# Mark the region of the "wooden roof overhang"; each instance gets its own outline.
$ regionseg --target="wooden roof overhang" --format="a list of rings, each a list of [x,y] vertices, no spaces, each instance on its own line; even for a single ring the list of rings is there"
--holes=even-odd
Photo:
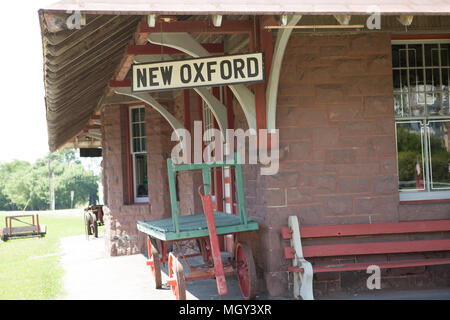
[[[171,47],[167,45],[149,44],[149,35],[162,32],[166,33],[189,32],[204,49],[211,54],[245,52],[262,48],[268,52],[270,60],[275,56],[275,65],[277,61],[277,50],[284,52],[276,48],[279,39],[283,40],[283,29],[274,31],[263,29],[268,25],[275,26],[288,23],[281,15],[269,15],[259,16],[232,14],[223,18],[219,26],[214,26],[213,12],[199,12],[195,15],[184,15],[185,11],[179,10],[177,15],[168,16],[148,15],[146,9],[142,12],[128,11],[94,10],[88,5],[78,8],[87,22],[77,30],[67,30],[63,22],[70,15],[64,5],[72,1],[62,1],[59,7],[55,6],[39,11],[41,24],[44,58],[44,78],[46,94],[46,108],[50,150],[54,151],[61,148],[96,147],[101,146],[101,125],[99,114],[104,105],[137,102],[136,97],[114,94],[122,87],[130,87],[130,67],[138,56],[167,55],[174,60],[186,55],[182,48]],[[448,32],[450,25],[449,9],[445,5],[441,11],[442,16],[427,16],[419,15],[405,24],[395,16],[383,17],[383,31],[405,32],[406,28],[411,32]],[[274,125],[275,110],[266,113],[266,85],[256,85],[251,88],[254,93],[257,126],[266,128]],[[303,18],[297,25],[315,25],[346,24],[341,20],[346,17],[321,14],[316,15],[312,14]],[[165,100],[173,98],[173,92],[152,93],[152,98]],[[352,24],[364,24],[367,16],[351,16]],[[156,24],[152,26],[147,25],[150,18],[155,19]],[[267,104],[273,103],[274,98],[267,95]],[[292,32],[313,32],[300,29]],[[95,5],[103,1],[93,1]],[[270,62],[266,71],[270,72]],[[276,86],[271,91],[278,91]],[[280,56],[277,63],[281,63]]]
[[[108,81],[114,74],[114,67],[122,60],[124,49],[129,44],[141,17],[131,16],[89,15],[86,25],[79,29],[50,32],[45,22],[45,16],[40,14],[44,59],[44,73],[46,112],[50,151],[55,151],[69,141],[76,145],[77,139],[81,146],[87,145],[98,146],[98,142],[89,144],[89,142],[99,141],[99,130],[95,127],[87,128],[86,125],[96,125],[99,120],[95,119],[97,102],[102,98]],[[82,134],[84,137],[74,138]]]

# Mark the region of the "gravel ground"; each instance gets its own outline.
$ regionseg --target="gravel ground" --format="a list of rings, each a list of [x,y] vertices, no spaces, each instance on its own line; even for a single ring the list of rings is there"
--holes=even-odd
[[[103,234],[99,238],[80,236],[65,237],[61,241],[62,253],[61,262],[66,272],[64,279],[64,286],[67,293],[59,299],[80,300],[95,300],[99,299],[106,300],[173,300],[174,296],[169,288],[155,289],[150,269],[146,264],[146,257],[140,254],[127,256],[111,257],[105,255]],[[201,280],[187,283],[187,300],[237,300],[242,298],[236,277],[227,277],[228,294],[224,296],[218,296],[216,281],[213,279]],[[162,278],[163,285],[167,280],[168,276],[167,268],[163,267]],[[268,299],[268,297],[261,295],[256,299]]]

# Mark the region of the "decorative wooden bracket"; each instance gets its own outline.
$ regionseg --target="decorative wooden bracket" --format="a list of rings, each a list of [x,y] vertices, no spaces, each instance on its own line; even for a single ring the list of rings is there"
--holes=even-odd
[[[129,96],[134,98],[140,100],[149,105],[161,114],[169,123],[173,129],[177,132],[177,137],[178,135],[177,129],[184,129],[184,126],[163,106],[159,103],[148,93],[133,93],[129,87],[120,87],[115,89],[116,94]]]
[[[281,69],[281,66],[285,50],[291,33],[293,29],[291,28],[287,28],[285,29],[279,29],[277,32],[277,37],[273,55],[271,67],[267,85],[266,94],[267,128],[269,131],[276,129],[276,106],[280,73]],[[298,23],[302,16],[300,15],[293,15],[288,18],[287,26],[294,26]]]

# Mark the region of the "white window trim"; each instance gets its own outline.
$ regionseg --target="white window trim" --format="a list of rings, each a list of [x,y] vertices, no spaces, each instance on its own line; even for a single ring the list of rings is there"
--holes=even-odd
[[[137,106],[133,106],[129,107],[129,131],[130,145],[130,149],[129,151],[131,155],[132,159],[133,181],[130,182],[133,184],[133,197],[134,203],[149,203],[149,197],[138,197],[137,195],[136,182],[136,173],[135,158],[136,154],[143,154],[145,153],[143,152],[134,152],[133,149],[133,133],[132,128],[133,130],[132,121],[132,110],[135,109],[145,108],[145,105],[135,105]],[[145,152],[146,155],[148,153],[146,152]]]
[[[409,191],[405,190],[401,191],[399,189],[399,201],[416,201],[439,200],[443,200],[450,199],[450,191]],[[424,39],[422,40],[419,39],[415,40],[392,40],[390,45],[413,44],[423,44],[446,43],[450,43],[450,39]],[[394,117],[395,124],[399,122],[403,120],[417,120],[422,121],[427,117],[399,118]],[[428,117],[427,120],[434,119],[449,119],[450,121],[450,116],[446,117],[440,116],[434,116],[432,117]],[[397,173],[399,172],[398,167],[398,155],[396,150],[397,169]],[[395,137],[397,142],[397,130],[395,125]]]

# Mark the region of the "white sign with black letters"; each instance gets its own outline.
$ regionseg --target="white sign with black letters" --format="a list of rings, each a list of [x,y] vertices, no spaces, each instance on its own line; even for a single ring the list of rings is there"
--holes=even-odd
[[[196,87],[229,85],[241,83],[260,82],[264,81],[265,77],[264,70],[264,56],[262,52],[234,55],[208,57],[183,60],[163,61],[151,63],[145,63],[132,65],[132,92],[147,92],[154,91]]]

